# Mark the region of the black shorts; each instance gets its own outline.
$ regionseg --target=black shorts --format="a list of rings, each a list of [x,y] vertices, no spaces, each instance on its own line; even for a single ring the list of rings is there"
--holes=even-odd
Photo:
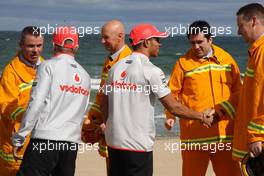
[[[153,172],[153,153],[151,152],[137,152],[131,151],[119,150],[108,147],[109,157],[109,168],[110,168],[109,172],[109,176],[152,176]]]
[[[19,170],[16,176],[74,176],[75,170],[75,164],[78,148],[78,144],[64,141],[58,141],[38,139],[31,139],[29,144],[26,150]]]

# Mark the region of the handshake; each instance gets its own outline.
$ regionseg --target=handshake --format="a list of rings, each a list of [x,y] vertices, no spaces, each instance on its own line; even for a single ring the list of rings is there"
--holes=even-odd
[[[207,109],[202,112],[197,112],[197,114],[195,114],[194,118],[189,118],[191,119],[185,118],[183,119],[190,120],[200,120],[200,123],[204,126],[208,128],[212,127],[211,126],[219,121],[219,117],[215,110],[210,108]],[[167,119],[165,123],[165,127],[169,130],[172,128],[175,123],[176,119],[174,118],[170,118],[168,119]]]
[[[203,117],[201,121],[200,121],[205,127],[210,128],[211,126],[219,121],[219,117],[218,116],[214,109],[206,109],[206,110],[201,113],[203,113]]]

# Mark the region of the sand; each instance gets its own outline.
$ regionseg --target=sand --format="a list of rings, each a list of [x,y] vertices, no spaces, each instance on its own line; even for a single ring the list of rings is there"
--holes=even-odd
[[[173,144],[179,140],[176,138],[160,138],[162,139],[157,139],[154,146],[154,176],[179,176],[182,174],[181,171],[182,162],[181,159],[181,154],[179,150],[172,150],[172,144]],[[88,146],[86,151],[82,153],[79,153],[77,159],[76,172],[75,176],[105,176],[106,174],[105,159],[100,156],[99,155],[96,150],[96,147],[93,148]],[[211,165],[209,165],[206,176],[214,176]],[[177,149],[177,147],[173,148]]]

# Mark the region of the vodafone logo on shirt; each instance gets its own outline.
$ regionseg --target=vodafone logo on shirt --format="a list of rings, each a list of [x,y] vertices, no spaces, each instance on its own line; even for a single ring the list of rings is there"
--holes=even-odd
[[[63,92],[69,92],[75,94],[81,94],[85,96],[88,96],[89,94],[89,90],[80,86],[70,85],[64,84],[66,85],[60,85],[60,90]],[[79,84],[80,84],[82,80],[79,74],[77,73],[76,72],[73,76],[73,82],[78,85]]]
[[[121,76],[121,80],[124,80],[125,79],[127,75],[126,71],[123,71],[120,76]]]
[[[68,85],[60,85],[60,90],[63,92],[70,92],[74,94],[81,94],[85,96],[88,96],[89,94],[89,90],[80,86]]]
[[[73,81],[77,84],[80,84],[81,82],[81,78],[79,74],[77,73],[75,73],[73,77]]]
[[[127,73],[125,69],[120,75],[120,80],[122,81],[118,81],[116,80],[115,82],[111,82],[110,85],[113,87],[123,89],[135,90],[137,89],[137,85],[133,83],[129,83],[125,82],[124,81],[127,76]]]
[[[113,87],[123,89],[136,90],[137,89],[137,85],[132,83],[121,82],[115,81],[116,82],[112,82],[109,84]]]

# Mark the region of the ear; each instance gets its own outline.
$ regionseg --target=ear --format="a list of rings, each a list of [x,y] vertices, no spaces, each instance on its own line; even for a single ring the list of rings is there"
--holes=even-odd
[[[143,42],[143,46],[146,48],[148,48],[150,45],[150,41],[148,40],[144,40]]]
[[[119,34],[118,32],[118,37],[122,39],[125,37],[125,34],[120,32]]]
[[[79,48],[79,46],[75,47],[73,50],[74,54],[77,53],[77,52]]]
[[[208,41],[211,45],[213,41],[213,38],[211,36],[208,40]]]
[[[259,21],[258,20],[256,16],[253,16],[252,19],[252,27],[256,26],[256,23],[257,25]]]

